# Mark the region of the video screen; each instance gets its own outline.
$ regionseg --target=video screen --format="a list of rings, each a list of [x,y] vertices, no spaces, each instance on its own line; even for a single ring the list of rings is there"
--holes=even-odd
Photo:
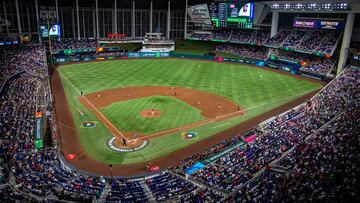
[[[60,37],[61,35],[61,28],[59,24],[52,24],[54,25],[50,25],[50,29],[48,29],[48,25],[40,25],[40,36],[43,37],[49,37],[50,34],[50,37]]]
[[[208,4],[208,6],[211,20],[214,27],[227,27],[248,28],[252,28],[253,24],[254,8],[254,4],[252,3],[247,3],[245,4],[243,3],[215,2]]]
[[[52,25],[49,31],[49,35],[52,36],[59,36],[61,35],[60,32],[61,34],[60,30],[61,32],[60,25],[56,24],[54,25]]]

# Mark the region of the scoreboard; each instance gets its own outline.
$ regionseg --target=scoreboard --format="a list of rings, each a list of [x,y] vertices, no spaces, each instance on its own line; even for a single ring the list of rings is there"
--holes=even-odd
[[[254,3],[242,3],[232,2],[234,3],[226,2],[216,2],[208,4],[209,13],[210,17],[213,27],[217,27],[242,28],[250,29],[253,27],[254,7]]]

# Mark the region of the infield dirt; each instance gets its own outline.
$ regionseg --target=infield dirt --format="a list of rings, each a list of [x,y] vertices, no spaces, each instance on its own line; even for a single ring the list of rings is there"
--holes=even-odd
[[[109,166],[106,164],[95,160],[88,156],[81,145],[77,134],[75,125],[66,98],[60,77],[60,74],[56,71],[51,71],[51,85],[54,97],[54,103],[56,118],[58,122],[58,129],[57,136],[60,149],[64,155],[74,153],[78,155],[78,158],[68,161],[72,166],[81,171],[97,175],[101,175],[110,176]],[[211,146],[240,133],[242,133],[255,126],[259,123],[275,115],[279,114],[304,102],[315,94],[320,90],[315,90],[270,111],[264,113],[264,114],[254,117],[224,131],[215,135],[168,154],[155,160],[151,161],[153,165],[156,165],[163,169],[178,163],[191,155],[204,151]],[[146,169],[146,163],[136,163],[138,164],[117,165],[113,165],[113,176],[136,176],[148,173]],[[281,71],[275,71],[281,74],[288,74]],[[301,78],[298,75],[294,77]]]

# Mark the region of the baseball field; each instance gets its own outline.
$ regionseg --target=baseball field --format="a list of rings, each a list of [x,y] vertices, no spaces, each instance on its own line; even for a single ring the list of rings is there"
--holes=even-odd
[[[238,132],[246,130],[242,124],[260,117],[268,112],[267,117],[271,116],[269,112],[286,110],[286,103],[294,105],[304,101],[322,87],[323,84],[263,68],[257,68],[252,66],[170,58],[171,59],[155,59],[118,60],[71,64],[59,66],[52,81],[52,87],[55,94],[56,111],[60,132],[61,145],[64,155],[76,153],[79,158],[70,161],[77,167],[95,173],[100,173],[107,164],[112,164],[120,169],[132,166],[139,166],[146,162],[151,161],[161,166],[171,157],[184,158],[193,152],[185,153],[186,149],[201,149],[215,143],[209,143],[200,147],[200,143],[212,141],[217,142],[217,135],[231,128],[237,128]],[[117,151],[109,146],[109,141],[116,138],[113,144],[118,147],[133,148],[143,145],[134,151]],[[94,161],[93,170],[89,165],[86,160]],[[187,132],[192,132],[194,136],[186,138]],[[119,175],[131,174],[120,170]]]

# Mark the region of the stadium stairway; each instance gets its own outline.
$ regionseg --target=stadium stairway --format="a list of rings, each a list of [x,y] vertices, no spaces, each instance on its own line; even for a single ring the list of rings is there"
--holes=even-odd
[[[142,182],[141,185],[143,188],[145,192],[145,193],[147,196],[149,202],[156,202],[156,200],[148,185],[144,182]]]
[[[16,179],[13,174],[14,173],[10,172],[9,181],[9,185],[12,189],[12,190],[22,194],[25,197],[36,200],[36,201],[41,202],[45,199],[38,196],[34,195],[31,193],[27,193],[19,189],[21,186],[22,188],[22,184],[17,185],[16,183]]]
[[[228,197],[228,194],[223,191],[218,189],[218,188],[213,187],[209,187],[206,183],[201,183],[197,180],[193,179],[189,177],[190,178],[186,178],[178,174],[171,171],[168,172],[186,181],[190,182],[198,187],[203,188],[205,187],[209,189],[210,190],[216,191],[216,192],[221,194],[225,197]]]
[[[108,183],[110,182],[106,182],[105,188],[104,189],[99,198],[100,199],[95,199],[91,202],[96,203],[102,203],[106,202],[106,198],[111,191],[111,184]]]

